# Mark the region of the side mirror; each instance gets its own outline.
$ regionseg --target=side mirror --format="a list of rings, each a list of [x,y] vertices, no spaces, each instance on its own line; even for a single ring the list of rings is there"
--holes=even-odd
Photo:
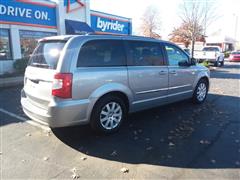
[[[195,58],[191,58],[191,65],[196,65],[197,64],[197,60]]]
[[[177,64],[180,66],[187,66],[185,67],[191,66],[191,63],[188,61],[181,61]]]

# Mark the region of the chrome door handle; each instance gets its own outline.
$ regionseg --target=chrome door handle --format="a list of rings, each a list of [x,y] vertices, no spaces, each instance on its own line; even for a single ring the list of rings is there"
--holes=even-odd
[[[157,74],[162,75],[166,75],[166,71],[161,71]]]
[[[177,74],[177,72],[175,71],[171,71],[168,73],[173,74]]]

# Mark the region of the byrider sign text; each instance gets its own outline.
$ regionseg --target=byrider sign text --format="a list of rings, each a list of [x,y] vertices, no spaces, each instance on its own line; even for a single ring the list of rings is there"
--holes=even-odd
[[[41,5],[28,2],[20,2],[12,0],[7,0],[9,1],[0,1],[0,14],[1,18],[0,19],[0,23],[11,24],[15,24],[33,26],[49,28],[56,28],[56,8],[52,6],[45,5]]]
[[[107,17],[99,16],[96,14],[91,14],[91,27],[97,32],[109,33],[116,34],[124,34],[126,35],[131,34],[131,22],[129,21],[125,21],[118,19],[114,19],[110,17]]]

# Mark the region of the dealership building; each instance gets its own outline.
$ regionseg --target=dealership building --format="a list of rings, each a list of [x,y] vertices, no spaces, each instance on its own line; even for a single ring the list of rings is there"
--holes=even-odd
[[[71,34],[80,34],[93,33],[102,34],[125,35],[130,35],[132,32],[132,22],[130,18],[123,17],[97,11],[90,10],[90,0],[16,0],[8,0],[4,1],[0,1],[0,74],[8,73],[14,71],[13,66],[13,62],[18,59],[27,58],[33,51],[39,39],[49,36]]]

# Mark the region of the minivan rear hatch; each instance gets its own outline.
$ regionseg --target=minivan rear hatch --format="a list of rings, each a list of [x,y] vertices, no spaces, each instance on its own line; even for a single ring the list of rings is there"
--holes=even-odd
[[[25,72],[24,87],[24,91],[28,100],[34,105],[44,109],[48,109],[47,108],[52,96],[52,85],[56,71],[57,66],[59,61],[59,58],[66,42],[67,41],[59,40],[52,40],[48,41],[42,41],[38,44],[30,58],[28,65]]]

